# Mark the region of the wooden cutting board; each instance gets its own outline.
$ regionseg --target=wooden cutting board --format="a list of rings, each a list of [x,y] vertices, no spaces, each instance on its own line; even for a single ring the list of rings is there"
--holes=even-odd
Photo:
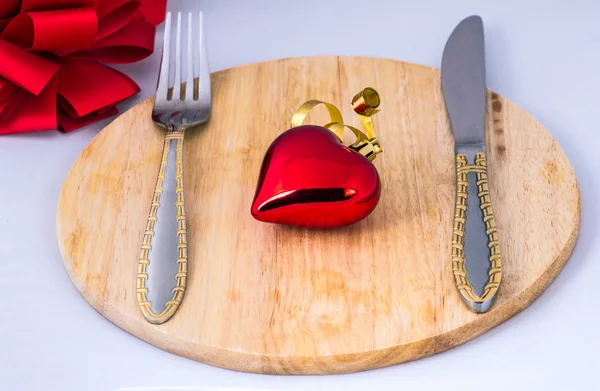
[[[77,289],[97,311],[126,331],[162,349],[209,364],[248,372],[286,374],[318,374],[351,372],[387,366],[435,354],[471,340],[526,308],[554,279],[573,250],[580,222],[580,198],[575,173],[559,145],[545,128],[521,108],[490,91],[488,98],[486,131],[490,180],[503,258],[503,284],[497,302],[488,313],[477,315],[465,308],[454,285],[450,259],[455,190],[454,179],[453,140],[443,102],[438,69],[393,60],[351,57],[321,57],[274,60],[213,73],[213,109],[211,122],[185,134],[185,192],[188,217],[189,269],[187,294],[177,314],[166,325],[151,325],[143,319],[135,299],[138,255],[160,160],[163,132],[151,122],[152,100],[147,100],[116,119],[93,140],[73,165],[62,188],[57,215],[57,237],[66,267]],[[379,90],[382,111],[373,118],[384,152],[374,161],[382,180],[382,199],[373,214],[356,225],[336,230],[310,230],[263,224],[251,218],[250,207],[262,158],[272,140],[287,129],[292,113],[307,99],[321,99],[339,106],[347,123],[360,126],[350,104],[352,96],[368,85]],[[312,116],[311,123],[325,124],[325,110]]]

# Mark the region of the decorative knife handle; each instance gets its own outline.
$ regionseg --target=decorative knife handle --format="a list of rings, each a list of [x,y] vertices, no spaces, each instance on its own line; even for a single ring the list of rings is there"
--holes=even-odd
[[[181,303],[185,293],[186,285],[188,252],[187,251],[187,236],[183,179],[183,151],[184,133],[175,131],[166,133],[164,144],[162,158],[141,248],[138,267],[137,282],[137,300],[142,313],[148,322],[155,324],[160,324],[166,322],[174,315]],[[166,298],[161,302],[152,303],[148,298],[149,290],[157,289],[160,297]],[[151,262],[157,262],[158,269],[149,275],[148,267]],[[169,275],[163,271],[170,268],[174,271],[176,262],[177,270]]]
[[[481,313],[488,311],[495,299],[499,289],[502,275],[501,259],[499,241],[491,201],[487,173],[486,156],[484,152],[477,152],[475,156],[475,165],[469,165],[466,154],[456,154],[457,185],[452,252],[452,267],[456,286],[465,304],[474,312]],[[466,260],[464,248],[465,240],[473,233],[465,232],[465,227],[467,216],[467,197],[478,197],[485,227],[485,234],[487,235],[489,252],[488,259],[491,265],[488,274],[488,279],[481,296],[477,295],[468,279],[468,275],[465,265]]]

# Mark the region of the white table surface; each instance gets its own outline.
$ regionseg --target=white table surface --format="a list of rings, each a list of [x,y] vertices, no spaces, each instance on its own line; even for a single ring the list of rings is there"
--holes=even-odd
[[[169,4],[169,9],[205,9],[211,71],[277,58],[313,55],[360,55],[398,59],[439,67],[444,42],[457,22],[474,12],[481,15],[485,22],[489,87],[525,108],[551,131],[570,159],[580,180],[583,214],[579,239],[572,257],[553,284],[528,309],[489,332],[464,345],[433,357],[384,369],[347,375],[290,377],[245,374],[212,367],[162,351],[126,333],[97,313],[77,292],[64,269],[55,239],[55,213],[60,188],[69,168],[85,146],[110,120],[67,134],[55,132],[0,137],[0,390],[192,390],[225,389],[388,390],[407,389],[434,390],[576,389],[596,383],[600,364],[600,321],[597,294],[600,269],[599,197],[600,93],[600,3],[591,0],[559,1],[506,0],[502,1],[430,0],[413,1],[253,0],[178,1]],[[159,62],[159,49],[151,58],[139,63],[120,67],[139,83],[143,91],[121,107],[126,108],[152,95]],[[363,35],[353,32],[357,26],[370,24]],[[162,28],[158,32],[157,49],[162,38]]]

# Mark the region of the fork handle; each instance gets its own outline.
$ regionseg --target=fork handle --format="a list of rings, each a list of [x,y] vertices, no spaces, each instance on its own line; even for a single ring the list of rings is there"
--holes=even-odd
[[[139,259],[137,279],[137,299],[141,312],[147,321],[154,324],[161,324],[167,321],[174,315],[181,304],[185,293],[186,285],[188,252],[187,247],[187,234],[184,195],[183,172],[183,154],[184,132],[171,131],[166,133],[160,167],[141,248]],[[151,296],[164,298],[154,304],[148,298],[149,290],[155,290]],[[157,262],[158,270],[154,267],[149,277],[148,268],[150,262]],[[175,261],[177,265],[177,272],[173,274]],[[167,274],[170,267],[172,277]]]
[[[452,268],[456,286],[462,299],[469,309],[476,313],[483,313],[489,310],[496,298],[502,278],[502,271],[499,239],[491,201],[485,152],[481,151],[474,154],[474,164],[468,165],[467,154],[456,154],[456,167],[457,171],[456,180],[456,199],[452,248]],[[490,264],[487,281],[480,296],[476,294],[468,278],[468,274],[465,266],[466,257],[487,258]],[[465,250],[465,242],[469,239],[476,241],[487,236],[487,254],[477,252],[467,254]],[[483,232],[472,232],[464,230],[468,219],[482,219],[484,224],[481,228]],[[472,207],[468,210],[467,201],[471,197],[479,200],[479,212]]]

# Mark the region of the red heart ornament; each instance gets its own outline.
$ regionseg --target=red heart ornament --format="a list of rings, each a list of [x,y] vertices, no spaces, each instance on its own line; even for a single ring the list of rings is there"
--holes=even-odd
[[[309,125],[301,125],[293,128],[281,134],[269,147],[263,161],[255,194],[251,209],[252,216],[259,221],[296,226],[315,228],[335,228],[355,223],[367,217],[377,206],[381,192],[380,180],[377,170],[369,160],[359,153],[343,145],[337,136],[331,131],[321,126]]]

